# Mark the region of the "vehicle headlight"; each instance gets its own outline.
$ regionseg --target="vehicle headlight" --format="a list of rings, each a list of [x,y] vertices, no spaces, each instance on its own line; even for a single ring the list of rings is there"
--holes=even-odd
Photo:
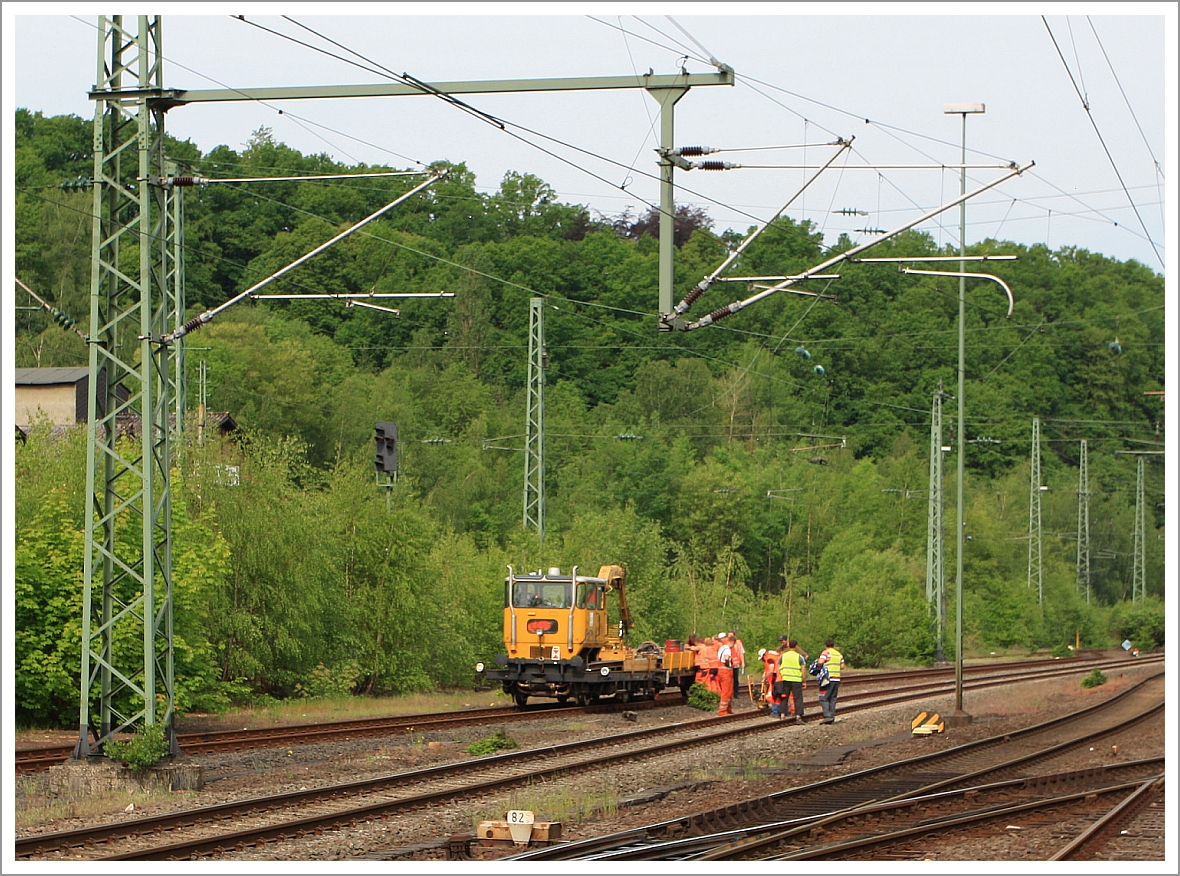
[[[484,672],[485,668],[485,664],[482,662],[477,662],[475,665],[475,671],[479,673]]]
[[[600,670],[601,676],[606,677],[610,674],[610,667],[603,666]]]

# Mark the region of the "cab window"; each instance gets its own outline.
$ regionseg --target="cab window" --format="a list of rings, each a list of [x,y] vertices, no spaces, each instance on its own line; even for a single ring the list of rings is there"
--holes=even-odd
[[[580,583],[578,586],[578,594],[577,607],[585,609],[597,609],[602,607],[602,598],[599,586],[593,583]]]
[[[559,582],[531,581],[517,581],[513,587],[512,596],[512,606],[518,608],[567,608],[570,603],[570,585]]]

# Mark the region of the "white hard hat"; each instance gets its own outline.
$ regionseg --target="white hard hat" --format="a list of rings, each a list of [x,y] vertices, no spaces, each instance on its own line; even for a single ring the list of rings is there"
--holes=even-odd
[[[763,658],[767,651],[767,649],[763,648],[758,650],[758,656],[759,658]]]

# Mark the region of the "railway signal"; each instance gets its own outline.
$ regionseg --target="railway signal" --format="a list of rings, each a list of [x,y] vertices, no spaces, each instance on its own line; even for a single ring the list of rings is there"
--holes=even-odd
[[[396,474],[397,470],[397,424],[392,422],[378,422],[375,426],[375,464],[377,472]]]

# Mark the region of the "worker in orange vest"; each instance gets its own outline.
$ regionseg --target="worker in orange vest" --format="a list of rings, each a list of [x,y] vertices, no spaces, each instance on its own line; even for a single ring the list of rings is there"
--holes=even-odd
[[[717,634],[716,639],[718,643],[717,660],[717,677],[720,684],[720,698],[718,716],[732,714],[732,703],[734,692],[733,651],[727,633],[723,632]]]
[[[703,659],[706,672],[706,679],[705,683],[708,689],[716,693],[721,693],[720,682],[718,676],[718,651],[720,647],[720,641],[715,637],[703,641]]]
[[[731,630],[728,633],[728,641],[732,649],[732,659],[734,682],[734,688],[735,696],[741,696],[741,682],[746,663],[744,645],[740,638],[738,638],[735,631]]]
[[[768,649],[760,649],[758,654],[763,663],[764,669],[762,679],[762,697],[769,706],[771,718],[780,718],[780,699],[776,692],[776,688],[779,678],[779,663],[781,656],[780,651]]]

